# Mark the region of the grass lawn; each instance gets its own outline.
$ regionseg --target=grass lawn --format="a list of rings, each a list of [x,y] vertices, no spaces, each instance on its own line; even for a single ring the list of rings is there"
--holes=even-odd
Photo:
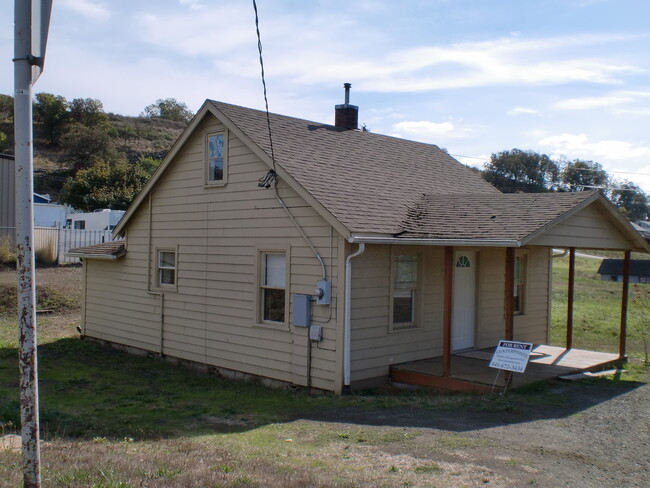
[[[576,257],[576,266],[574,306],[574,347],[605,352],[618,352],[618,346],[620,326],[622,283],[602,281],[597,273],[601,261],[596,259]],[[648,298],[647,293],[650,289],[650,285],[631,285],[629,298],[627,346],[628,354],[633,357],[640,358],[644,357],[643,330],[646,335],[650,326],[647,322],[648,308]],[[564,346],[566,339],[567,296],[569,257],[553,259],[552,329],[551,334],[552,345]],[[606,254],[605,257],[622,258],[622,253],[605,253],[594,251],[600,255]],[[633,259],[647,259],[648,255],[638,255],[634,253]]]
[[[589,406],[630,391],[648,379],[648,370],[637,361],[621,379],[598,380],[589,385],[561,385],[565,395],[550,394],[559,387],[539,384],[508,395],[447,394],[433,391],[370,391],[342,397],[291,389],[271,390],[252,383],[233,382],[173,366],[157,358],[137,357],[79,340],[75,331],[79,318],[77,285],[78,267],[40,273],[39,302],[49,313],[39,315],[39,368],[43,472],[43,486],[115,488],[138,487],[345,487],[368,486],[403,487],[520,486],[537,484],[542,471],[533,466],[538,452],[509,454],[505,445],[488,433],[499,427],[545,419],[579,420]],[[579,347],[616,345],[617,317],[620,302],[614,284],[595,281],[593,274],[594,262],[580,259],[578,286],[580,308],[576,308],[576,342]],[[0,328],[0,436],[9,448],[19,422],[16,316],[10,310],[13,298],[6,272],[0,278]],[[21,485],[20,451],[0,446],[0,488]],[[562,293],[556,285],[555,313],[561,315]],[[557,259],[555,280],[561,284],[564,262]]]

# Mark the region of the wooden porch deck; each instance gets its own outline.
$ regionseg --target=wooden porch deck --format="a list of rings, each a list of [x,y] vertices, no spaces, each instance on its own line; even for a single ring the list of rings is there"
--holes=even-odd
[[[428,359],[394,365],[390,368],[390,377],[392,382],[454,390],[489,391],[497,378],[496,387],[504,388],[506,375],[502,372],[496,377],[499,370],[488,367],[494,349],[484,349],[453,354],[451,358],[451,375],[447,378],[442,377],[442,357]],[[512,387],[518,387],[526,384],[575,373],[601,370],[618,363],[619,355],[615,354],[545,345],[534,346],[525,373],[512,373]]]

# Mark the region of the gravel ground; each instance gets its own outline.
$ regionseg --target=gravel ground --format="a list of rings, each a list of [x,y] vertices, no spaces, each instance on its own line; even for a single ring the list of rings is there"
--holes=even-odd
[[[597,488],[650,487],[650,384],[600,382],[589,384],[554,384],[546,399],[530,406],[525,395],[512,396],[512,411],[496,412],[482,409],[478,399],[476,407],[449,412],[424,412],[420,409],[397,413],[393,410],[369,412],[340,411],[320,417],[332,421],[362,424],[402,426],[417,433],[417,442],[412,444],[386,445],[383,450],[443,464],[464,465],[463,472],[473,471],[472,482],[447,480],[445,486],[486,486],[507,488],[527,486],[548,487]],[[431,446],[439,445],[442,438],[445,448],[431,450]]]

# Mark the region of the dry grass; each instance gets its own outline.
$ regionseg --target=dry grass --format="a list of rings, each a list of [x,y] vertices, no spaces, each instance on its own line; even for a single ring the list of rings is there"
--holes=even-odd
[[[524,446],[539,441],[527,438],[527,425],[541,420],[535,428],[545,428],[556,422],[561,429],[590,415],[590,407],[630,391],[637,385],[604,381],[589,385],[566,385],[564,396],[551,395],[547,387],[538,387],[506,397],[442,394],[434,392],[371,392],[363,396],[310,395],[301,391],[273,391],[249,384],[235,383],[173,367],[160,361],[109,351],[76,339],[81,270],[77,268],[49,268],[36,270],[42,297],[45,290],[54,290],[74,305],[62,305],[59,312],[39,316],[43,486],[112,488],[161,487],[293,488],[304,487],[336,488],[361,487],[518,487],[543,483],[566,467],[564,454],[542,464],[537,450],[527,451]],[[12,316],[0,316],[0,437],[15,434],[17,421],[16,334]],[[15,438],[8,437],[0,453],[0,488],[21,486],[20,452],[15,448]],[[0,272],[0,289],[12,289],[15,272]],[[639,374],[647,381],[648,369]],[[556,465],[554,475],[547,474]]]

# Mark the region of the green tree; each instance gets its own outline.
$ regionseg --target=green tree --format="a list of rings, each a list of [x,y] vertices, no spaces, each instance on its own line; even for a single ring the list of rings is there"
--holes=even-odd
[[[530,151],[524,151],[516,148],[511,150],[506,150],[491,156],[491,160],[485,164],[483,174],[484,179],[503,192],[507,193],[520,191],[527,192],[542,192],[555,190],[558,180],[559,169],[557,164],[546,155]]]
[[[66,151],[68,156],[73,162],[75,170],[89,167],[99,160],[113,160],[116,156],[116,150],[115,145],[109,134],[100,128],[94,127],[90,127],[77,123],[72,123],[61,139],[61,145]]]
[[[0,152],[2,152],[6,150],[8,145],[7,139],[7,135],[4,132],[0,131]]]
[[[81,170],[64,184],[60,196],[60,201],[68,204],[79,210],[92,211],[99,208],[126,209],[140,191],[158,166],[160,162],[149,158],[140,158],[137,162],[130,164],[123,160],[111,163],[104,161],[98,161],[88,168]]]
[[[596,188],[603,188],[607,187],[609,180],[607,172],[603,168],[601,164],[591,161],[584,161],[576,159],[575,161],[569,162],[561,172],[560,177],[562,184],[567,191],[581,191],[590,190]]]
[[[160,118],[174,121],[189,122],[192,118],[194,114],[190,111],[185,103],[179,102],[173,98],[169,98],[165,99],[159,99],[154,103],[145,107],[144,111],[141,116],[152,118]]]
[[[62,96],[46,93],[37,93],[35,97],[33,108],[34,116],[34,121],[37,131],[40,135],[48,140],[50,144],[55,144],[59,142],[61,137],[65,131],[69,116],[67,100]]]
[[[639,186],[626,180],[627,181],[615,183],[616,188],[611,191],[610,199],[628,219],[632,221],[639,220],[645,220],[650,213],[650,207],[647,195],[643,191]]]
[[[0,94],[0,121],[9,121],[13,120],[14,112],[14,100],[11,96]]]
[[[72,100],[69,105],[70,116],[73,122],[92,128],[100,128],[106,130],[110,129],[110,123],[107,115],[104,111],[102,102],[98,99],[86,98],[77,98]]]

